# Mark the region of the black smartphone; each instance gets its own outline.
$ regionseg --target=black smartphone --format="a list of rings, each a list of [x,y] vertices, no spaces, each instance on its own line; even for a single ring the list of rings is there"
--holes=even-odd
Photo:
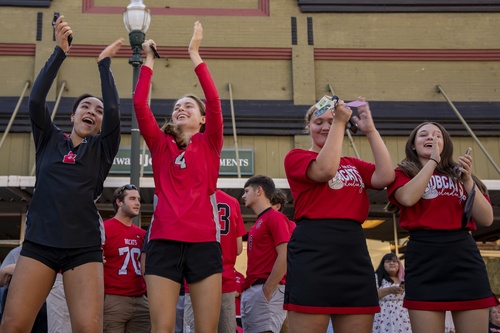
[[[401,281],[400,286],[400,287],[404,289],[405,287],[405,281]]]
[[[160,56],[157,51],[155,47],[154,48],[153,44],[150,44],[151,49],[153,52],[156,58],[160,58]]]
[[[356,133],[358,129],[358,127],[357,125],[351,117],[346,125],[346,128],[350,130],[352,133]],[[339,102],[339,97],[335,95],[333,96],[332,97],[332,101],[334,101],[334,107],[337,106],[338,100]]]
[[[59,19],[60,13],[58,12],[54,12],[54,14],[52,24],[52,25],[54,29],[56,24],[58,17]],[[72,35],[69,35],[68,38],[68,45],[71,46],[72,40],[73,39]]]

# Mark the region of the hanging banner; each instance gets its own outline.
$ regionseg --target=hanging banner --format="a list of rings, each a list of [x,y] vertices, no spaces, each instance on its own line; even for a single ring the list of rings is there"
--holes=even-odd
[[[238,149],[239,156],[239,160],[236,159],[236,153],[235,149],[224,149],[221,151],[220,166],[220,170],[219,175],[237,175],[237,166],[239,163],[241,175],[250,176],[254,175],[254,154],[253,149]],[[113,162],[113,166],[111,167],[110,174],[130,174],[131,160],[131,156],[130,148],[120,148]],[[142,148],[139,155],[139,164],[143,170],[144,175],[152,175],[152,163],[150,151],[146,150],[143,157]]]

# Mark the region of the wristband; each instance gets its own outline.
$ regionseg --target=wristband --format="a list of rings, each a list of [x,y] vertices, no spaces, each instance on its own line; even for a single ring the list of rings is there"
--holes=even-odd
[[[439,162],[435,159],[431,157],[429,157],[429,160],[431,160],[435,162],[437,163],[435,164],[439,164]]]

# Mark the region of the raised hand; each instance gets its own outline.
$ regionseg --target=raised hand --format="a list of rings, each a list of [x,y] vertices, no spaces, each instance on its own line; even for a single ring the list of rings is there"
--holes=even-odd
[[[202,24],[198,21],[197,20],[194,24],[194,28],[193,35],[190,42],[188,50],[192,61],[195,67],[199,65],[203,61],[200,56],[199,53],[199,49],[201,42],[203,38],[203,29]]]
[[[119,49],[123,46],[124,42],[124,38],[120,38],[114,42],[106,47],[100,54],[97,60],[97,62],[99,62],[103,59],[107,57],[113,58],[111,57],[115,56]]]
[[[155,41],[151,39],[147,39],[142,45],[142,48],[145,53],[147,58],[151,58],[154,59],[155,55],[154,56],[154,51],[152,50],[151,45],[156,49],[157,47]]]
[[[460,176],[461,180],[465,183],[470,180],[472,180],[472,164],[473,160],[472,156],[468,154],[464,154],[464,155],[458,157],[458,163],[460,166],[459,168],[460,172]]]
[[[349,120],[352,114],[352,110],[347,106],[343,100],[339,100],[337,105],[332,111],[333,116],[335,120],[343,123],[346,124]]]
[[[70,35],[72,35],[73,31],[72,30],[68,23],[63,21],[64,17],[62,14],[56,21],[54,25],[54,29],[56,40],[56,44],[66,53],[70,52],[69,51],[70,47],[68,39]]]
[[[190,42],[189,47],[189,52],[197,52],[199,51],[199,47],[203,38],[203,29],[202,24],[198,21],[197,20],[194,24],[194,28],[193,35]]]
[[[430,158],[431,159],[435,161],[439,164],[441,160],[440,153],[440,151],[438,141],[438,136],[440,132],[436,130],[433,134],[432,150]]]
[[[359,106],[357,109],[359,116],[354,116],[352,117],[354,121],[358,126],[358,127],[363,133],[367,134],[371,132],[376,130],[372,117],[371,111],[368,103],[364,97],[358,97],[357,100],[359,101],[366,102],[366,104]]]

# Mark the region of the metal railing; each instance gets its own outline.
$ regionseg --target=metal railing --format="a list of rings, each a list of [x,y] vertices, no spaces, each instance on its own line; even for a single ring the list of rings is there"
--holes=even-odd
[[[238,178],[241,178],[241,171],[239,155],[238,144],[236,127],[235,120],[234,106],[233,101],[232,84],[228,83],[229,94],[230,100],[231,116],[233,132],[233,137],[235,149],[237,172]]]
[[[480,141],[470,127],[466,121],[462,116],[451,100],[448,97],[442,87],[438,84],[436,87],[438,92],[442,94],[450,106],[464,126],[473,139],[480,148],[498,173],[500,173],[500,169],[499,167],[488,152],[487,150]]]
[[[16,117],[23,99],[25,94],[27,90],[30,87],[31,83],[28,79],[25,84],[17,103],[15,108],[12,114],[8,124],[5,131],[2,136],[1,140],[0,141],[0,149],[1,149],[7,136],[9,133],[13,123]]]

